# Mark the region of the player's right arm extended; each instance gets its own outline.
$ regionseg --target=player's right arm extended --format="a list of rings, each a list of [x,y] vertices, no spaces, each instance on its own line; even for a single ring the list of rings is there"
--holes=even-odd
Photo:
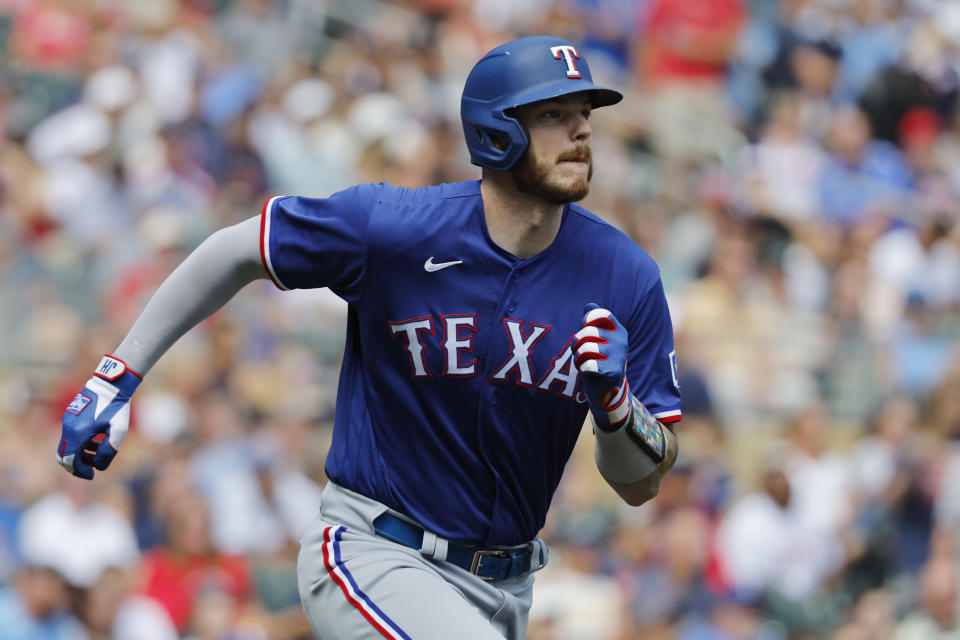
[[[144,375],[183,334],[219,309],[241,289],[252,281],[269,277],[260,259],[260,218],[255,217],[212,234],[161,284],[128,334],[112,355],[105,356],[86,385],[70,404],[63,416],[62,436],[57,449],[58,462],[76,476],[92,479],[95,469],[103,470],[109,465],[126,433],[129,420],[129,400]],[[102,443],[94,440],[96,434],[105,434]]]

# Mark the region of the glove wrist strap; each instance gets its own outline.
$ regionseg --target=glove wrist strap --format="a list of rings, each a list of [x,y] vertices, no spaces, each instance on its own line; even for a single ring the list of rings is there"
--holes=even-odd
[[[143,378],[139,374],[128,368],[125,362],[109,354],[105,354],[94,371],[94,376],[103,379],[127,394],[131,395],[139,385]]]
[[[599,409],[591,407],[594,420],[597,427],[604,431],[612,432],[624,425],[631,414],[631,395],[628,383],[625,379],[621,386],[608,392]]]

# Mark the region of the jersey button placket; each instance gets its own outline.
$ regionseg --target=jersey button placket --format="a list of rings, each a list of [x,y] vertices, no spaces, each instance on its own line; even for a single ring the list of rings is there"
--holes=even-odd
[[[507,308],[508,312],[512,313],[516,311],[517,306],[516,303],[512,302],[508,304]]]

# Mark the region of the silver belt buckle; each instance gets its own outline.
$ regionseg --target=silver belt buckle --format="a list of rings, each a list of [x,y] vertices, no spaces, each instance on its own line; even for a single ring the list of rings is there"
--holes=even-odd
[[[474,552],[474,554],[470,569],[470,573],[484,580],[492,580],[495,578],[478,575],[478,572],[482,565],[482,561],[483,557],[488,556],[503,558],[507,558],[511,555],[507,551],[501,550],[481,549]]]

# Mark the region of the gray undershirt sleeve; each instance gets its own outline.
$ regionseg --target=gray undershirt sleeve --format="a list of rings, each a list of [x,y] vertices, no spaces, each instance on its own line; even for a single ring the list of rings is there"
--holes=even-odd
[[[621,484],[629,484],[641,481],[657,470],[659,464],[652,459],[650,455],[640,448],[628,435],[626,428],[622,427],[613,432],[608,432],[595,427],[595,461],[602,476],[609,481]]]
[[[260,259],[260,219],[258,215],[234,226],[219,230],[209,237],[181,263],[156,291],[128,334],[114,352],[114,356],[124,361],[135,372],[144,375],[175,342],[190,329],[218,310],[241,289],[252,281],[269,277]]]

